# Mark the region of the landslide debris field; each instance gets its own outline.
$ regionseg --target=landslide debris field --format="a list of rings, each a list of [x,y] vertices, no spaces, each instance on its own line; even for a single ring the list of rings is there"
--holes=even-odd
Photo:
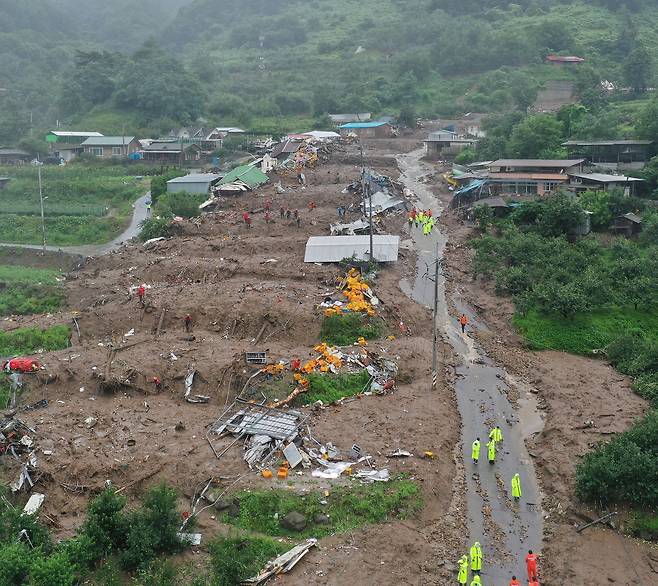
[[[70,537],[83,520],[88,501],[110,484],[132,499],[162,480],[179,490],[181,510],[192,511],[193,500],[205,487],[212,498],[197,502],[197,512],[221,495],[230,498],[241,491],[279,489],[302,495],[310,491],[325,494],[330,506],[334,490],[363,490],[361,482],[344,474],[336,479],[313,477],[318,462],[290,470],[286,479],[277,479],[278,467],[285,460],[279,452],[267,464],[274,478],[265,478],[243,460],[245,437],[208,435],[210,428],[239,395],[255,402],[283,400],[297,385],[288,364],[297,358],[302,364],[319,357],[324,308],[317,308],[327,297],[342,299],[337,286],[345,279],[346,267],[303,263],[304,247],[309,235],[328,235],[339,205],[348,208],[347,221],[359,219],[360,196],[342,190],[360,177],[358,146],[348,144],[314,169],[305,170],[308,186],[303,190],[294,175],[273,178],[264,188],[224,201],[214,213],[180,223],[177,236],[145,246],[135,242],[103,257],[87,259],[79,269],[66,274],[67,310],[51,315],[18,317],[0,322],[4,333],[23,327],[71,326],[70,348],[38,356],[45,369],[24,376],[16,414],[31,429],[37,463],[29,469],[35,490],[47,495],[39,516],[57,538]],[[437,572],[436,560],[452,560],[461,544],[454,520],[445,522],[453,497],[454,453],[460,427],[451,391],[443,385],[430,395],[431,313],[407,299],[398,286],[403,275],[414,270],[415,252],[401,249],[399,262],[380,267],[370,287],[380,302],[374,307],[379,338],[335,350],[343,357],[339,372],[356,377],[368,365],[394,364],[395,387],[382,390],[366,374],[365,392],[334,405],[304,404],[301,396],[289,409],[301,411],[303,449],[319,451],[331,443],[339,452],[333,459],[353,462],[368,455],[351,473],[389,471],[391,488],[402,482],[417,488],[403,506],[394,506],[379,519],[392,521],[384,526],[345,527],[351,534],[322,540],[312,563],[303,562],[288,578],[299,583],[343,583],[347,575],[361,583],[389,583],[423,571],[429,583],[441,584],[453,572],[450,562]],[[414,139],[370,143],[366,149],[373,172],[396,179],[399,174],[392,154],[418,147]],[[212,506],[197,514],[196,529],[206,541],[229,528],[223,513]],[[262,366],[245,363],[245,352],[265,352],[268,364],[285,363],[285,369],[268,379],[256,374]],[[383,216],[378,230],[399,235],[406,224],[405,212]],[[15,459],[2,457],[2,478],[7,484],[21,474]],[[301,225],[278,215],[281,208],[300,211]],[[134,293],[139,284],[147,285],[143,308]],[[186,401],[186,378],[194,371],[190,398],[206,402]],[[266,225],[263,207],[271,200],[273,221]],[[410,452],[410,457],[386,457],[398,449]],[[253,225],[248,229],[241,216],[248,209]],[[185,330],[184,316],[192,315],[192,331]],[[279,179],[285,192],[276,192]]]

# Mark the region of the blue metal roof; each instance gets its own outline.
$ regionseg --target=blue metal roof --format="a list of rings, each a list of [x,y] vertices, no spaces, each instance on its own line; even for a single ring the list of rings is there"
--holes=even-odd
[[[380,121],[375,122],[356,122],[344,124],[339,127],[345,129],[356,129],[371,128],[380,127],[384,125],[388,124],[388,122]]]
[[[455,197],[482,187],[488,182],[485,178],[481,180],[476,180],[472,182],[468,185],[456,191],[454,194]]]

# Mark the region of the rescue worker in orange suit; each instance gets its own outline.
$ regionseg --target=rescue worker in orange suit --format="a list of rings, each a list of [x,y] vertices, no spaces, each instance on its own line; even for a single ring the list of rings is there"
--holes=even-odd
[[[528,586],[540,586],[539,581],[538,583],[537,578],[533,579],[528,582]]]
[[[251,227],[251,219],[250,215],[246,210],[243,214],[243,219],[248,229],[249,228]]]
[[[187,333],[190,333],[191,331],[192,322],[192,318],[190,314],[187,314],[184,319],[185,329]]]
[[[526,558],[527,571],[528,575],[528,579],[531,580],[537,577],[538,573],[537,572],[537,555],[532,552],[534,551],[530,550]]]
[[[521,586],[520,582],[517,580],[516,576],[512,576],[512,580],[510,582],[509,586]]]
[[[463,313],[459,319],[459,322],[461,327],[462,333],[465,333],[465,328],[468,323],[468,317],[464,314]]]
[[[162,390],[163,386],[162,385],[161,379],[159,377],[155,376],[152,380],[153,383],[157,392],[163,391]]]

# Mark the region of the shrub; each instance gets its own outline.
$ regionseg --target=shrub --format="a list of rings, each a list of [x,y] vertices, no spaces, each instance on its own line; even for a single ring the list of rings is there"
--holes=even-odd
[[[299,403],[305,405],[314,403],[320,399],[325,403],[332,403],[344,397],[348,397],[356,395],[366,390],[371,377],[368,371],[364,370],[358,373],[352,373],[336,375],[330,374],[311,373],[308,377],[309,383],[309,388],[308,392],[299,395]]]
[[[87,511],[87,516],[82,528],[82,534],[90,541],[91,557],[96,560],[104,558],[114,550],[122,548],[125,542],[126,534],[126,521],[123,511],[127,500],[121,495],[117,495],[113,489],[109,488],[91,501]]]
[[[33,552],[25,544],[14,542],[6,542],[0,549],[0,585],[15,585],[22,584],[29,574],[33,561]]]
[[[195,217],[200,215],[199,205],[203,203],[208,198],[207,194],[201,194],[181,192],[166,193],[161,196],[157,205],[156,214],[165,216],[170,215],[179,216],[187,218]]]
[[[37,557],[34,561],[31,568],[29,582],[30,586],[73,586],[78,583],[76,572],[77,572],[77,567],[69,558],[66,554],[59,552],[43,558]]]
[[[144,220],[140,225],[141,230],[139,237],[143,242],[155,238],[166,237],[171,235],[172,225],[171,217],[152,217]]]
[[[651,411],[643,420],[635,424],[629,430],[617,436],[608,444],[599,444],[594,451],[586,455],[577,467],[576,482],[576,491],[579,498],[605,506],[610,504],[625,503],[639,507],[655,507],[658,503],[658,411]]]
[[[211,555],[211,562],[214,574],[213,586],[234,586],[258,573],[267,562],[281,554],[288,548],[272,539],[264,537],[219,537],[209,544],[209,548]]]
[[[1,290],[0,291],[0,316],[15,315],[23,315],[52,312],[56,311],[63,305],[66,298],[65,292],[62,287],[51,285],[42,285],[22,283],[20,284],[12,284]]]
[[[179,521],[176,504],[176,492],[172,489],[163,484],[151,489],[146,495],[142,508],[130,514],[126,521],[127,527],[125,549],[120,556],[122,564],[127,570],[145,566],[159,554],[177,552],[182,545],[177,536]]]
[[[346,346],[354,343],[361,337],[368,339],[375,339],[381,337],[383,328],[381,321],[376,318],[372,318],[356,313],[348,313],[346,314],[329,316],[325,318],[322,325],[320,334],[322,341],[332,345],[341,346]]]

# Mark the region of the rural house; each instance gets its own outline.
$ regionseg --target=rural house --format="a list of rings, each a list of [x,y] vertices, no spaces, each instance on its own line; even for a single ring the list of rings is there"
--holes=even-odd
[[[31,159],[33,157],[30,154],[23,150],[9,147],[5,148],[0,148],[0,165],[19,165],[23,164]]]
[[[84,149],[84,153],[93,156],[106,159],[114,157],[126,157],[138,151],[140,147],[139,141],[133,136],[112,136],[104,137],[91,137],[85,140],[81,145]]]
[[[61,131],[57,130],[55,131],[51,131],[46,135],[45,140],[48,143],[62,143],[74,145],[79,145],[87,139],[93,137],[98,138],[104,135],[98,132],[78,131]]]
[[[426,148],[426,156],[431,159],[448,157],[457,155],[462,149],[477,143],[477,139],[459,137],[456,133],[449,130],[441,130],[429,134],[427,139],[423,141]]]
[[[586,141],[570,140],[561,145],[567,148],[568,156],[572,158],[583,158],[593,165],[611,170],[634,169],[642,169],[650,158],[650,149],[654,142],[647,140],[621,140],[599,141]]]
[[[141,152],[143,160],[156,162],[177,164],[181,162],[199,161],[201,157],[201,146],[195,143],[183,144],[178,141],[154,141],[149,144],[142,147]]]
[[[394,130],[391,124],[384,122],[353,122],[351,123],[344,124],[339,127],[341,135],[345,136],[351,134],[355,134],[361,138],[391,138],[394,134]]]
[[[570,173],[570,188],[577,193],[588,191],[611,191],[615,189],[619,189],[623,190],[625,196],[629,196],[634,195],[636,185],[645,181],[639,178],[598,173]]]

